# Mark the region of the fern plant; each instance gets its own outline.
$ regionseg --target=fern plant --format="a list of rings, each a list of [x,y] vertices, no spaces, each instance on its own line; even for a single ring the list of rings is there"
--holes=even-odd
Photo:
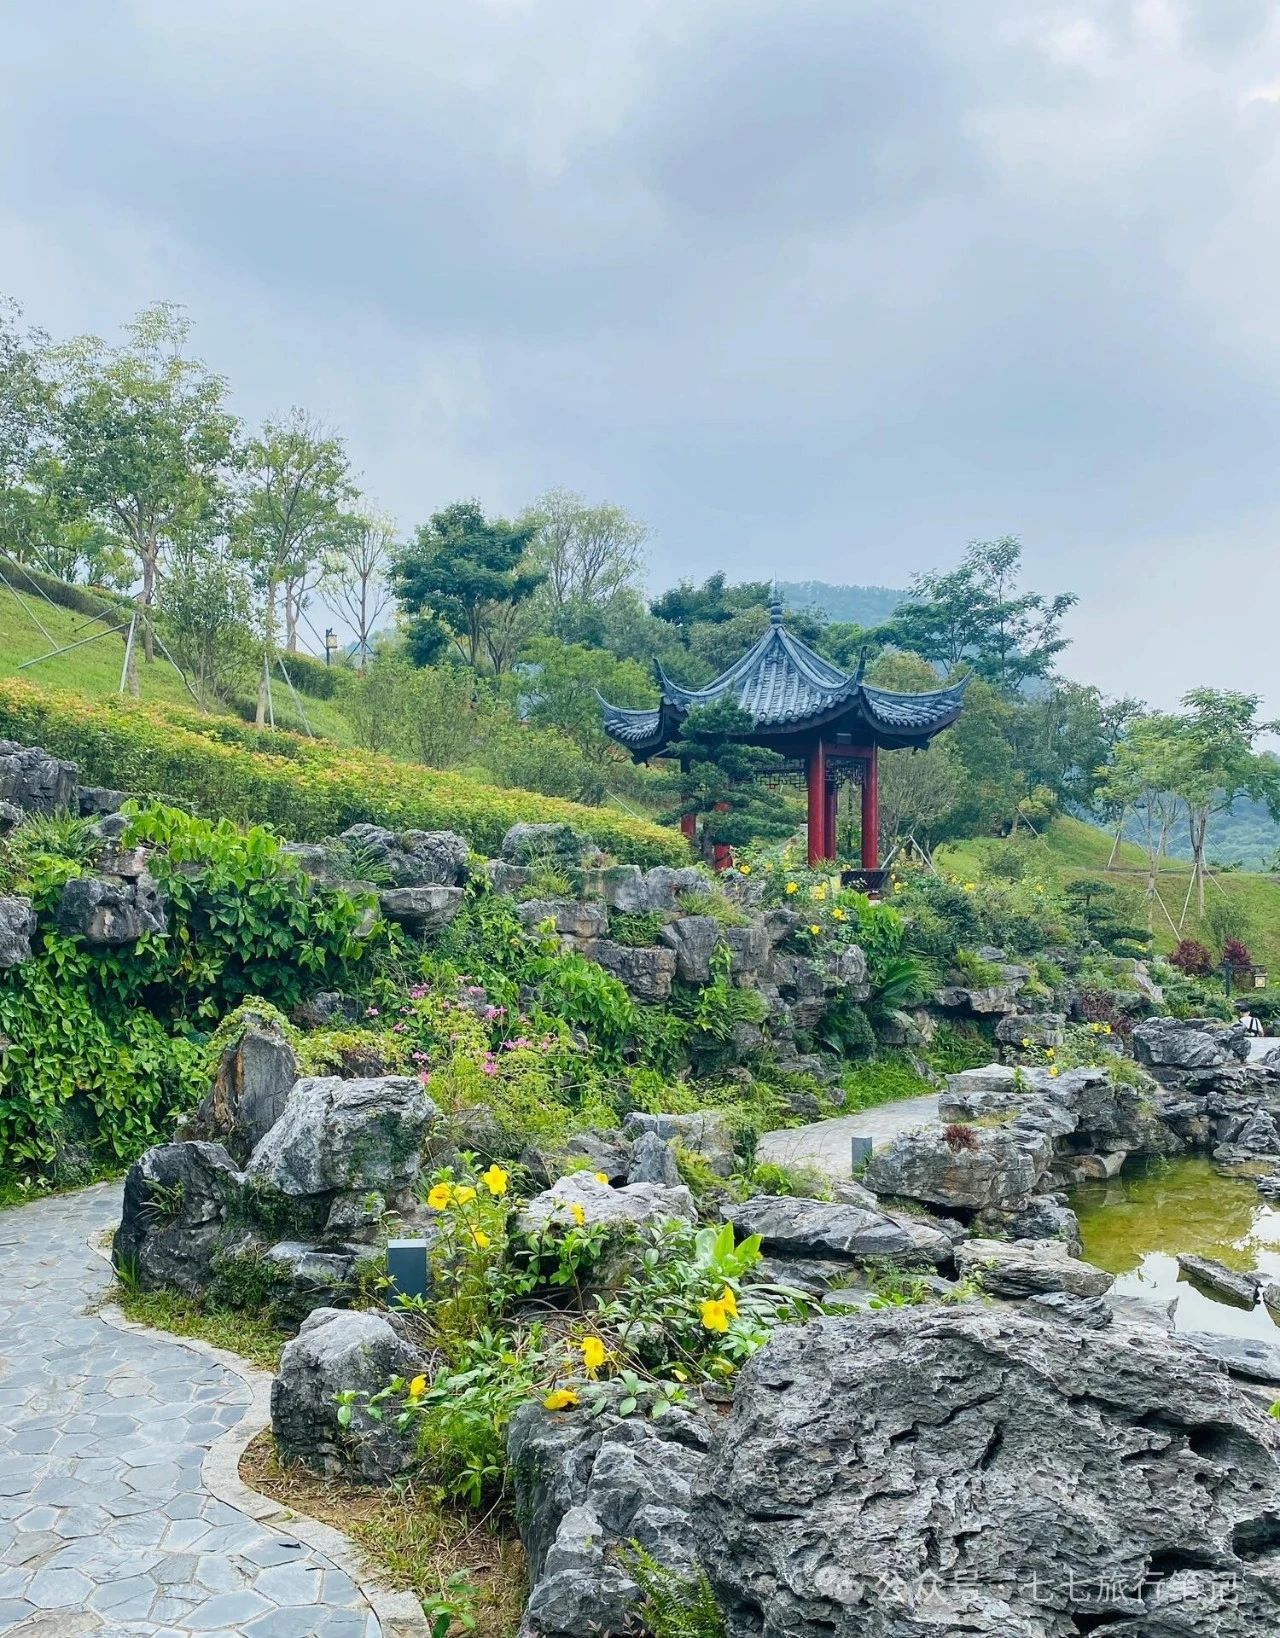
[[[641,1613],[646,1628],[653,1638],[726,1638],[727,1628],[706,1573],[700,1570],[693,1578],[682,1577],[661,1564],[637,1542],[633,1542],[625,1558],[626,1568],[645,1595]]]

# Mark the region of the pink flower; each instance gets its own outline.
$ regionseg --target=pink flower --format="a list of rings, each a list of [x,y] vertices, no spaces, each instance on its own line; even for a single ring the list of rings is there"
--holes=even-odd
[[[429,1062],[429,1054],[421,1050],[415,1050],[411,1055],[412,1061],[422,1064]]]
[[[406,1029],[406,1024],[402,1022],[397,1022],[393,1027],[393,1033],[403,1033]]]
[[[482,1065],[483,1073],[489,1076],[497,1075],[498,1071],[498,1066],[495,1060],[491,1057],[487,1057]]]
[[[423,1070],[417,1077],[420,1083],[424,1088],[428,1086],[432,1076],[427,1072]]]
[[[372,1017],[376,1017],[380,1015],[380,1009],[375,1006],[370,1006],[366,1008],[366,1016]]]

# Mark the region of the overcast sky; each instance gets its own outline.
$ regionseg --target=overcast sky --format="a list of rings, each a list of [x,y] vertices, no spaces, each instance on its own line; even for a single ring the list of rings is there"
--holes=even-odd
[[[232,379],[237,410],[252,420],[299,403],[344,431],[370,492],[408,527],[465,494],[505,511],[558,484],[624,504],[652,527],[651,584],[703,573],[903,584],[912,571],[951,563],[969,539],[1019,533],[1036,586],[1079,590],[1069,672],[1165,704],[1200,682],[1262,691],[1279,715],[1280,10],[1272,0],[356,0],[49,0],[6,9],[0,22],[0,285],[54,334],[115,331],[136,307],[162,296],[188,305],[202,356]]]

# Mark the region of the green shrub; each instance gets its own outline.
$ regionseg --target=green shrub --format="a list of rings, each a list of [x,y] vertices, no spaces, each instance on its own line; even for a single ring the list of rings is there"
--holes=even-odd
[[[944,1075],[958,1073],[968,1069],[981,1067],[994,1061],[998,1057],[993,1043],[976,1024],[960,1021],[947,1021],[938,1025],[927,1052],[930,1063],[937,1072]]]
[[[840,1079],[844,1095],[843,1112],[850,1113],[906,1098],[927,1095],[936,1089],[921,1077],[908,1059],[898,1056],[886,1056],[847,1072]]]
[[[626,912],[614,911],[609,917],[609,937],[616,942],[631,947],[648,947],[657,944],[659,934],[665,924],[665,919],[659,912]]]

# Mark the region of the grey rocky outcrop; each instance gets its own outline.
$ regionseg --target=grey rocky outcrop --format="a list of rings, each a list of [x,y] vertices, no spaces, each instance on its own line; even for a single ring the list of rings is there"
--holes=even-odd
[[[954,985],[944,986],[935,991],[933,999],[935,1005],[946,1011],[968,1012],[978,1017],[995,1017],[1015,1014],[1018,1009],[1017,995],[1019,986],[1016,982],[972,987]]]
[[[969,1277],[991,1295],[1013,1299],[1051,1292],[1065,1292],[1073,1296],[1090,1298],[1104,1296],[1114,1282],[1114,1276],[1072,1255],[1066,1246],[1055,1240],[1002,1241],[974,1238],[955,1247],[956,1266],[962,1276]]]
[[[715,917],[696,915],[683,917],[661,929],[658,939],[675,953],[677,975],[684,983],[706,985],[711,979],[711,960],[722,940],[722,926]]]
[[[1187,1331],[1177,1333],[1180,1340],[1229,1373],[1246,1381],[1267,1384],[1280,1384],[1280,1342],[1256,1337]]]
[[[737,1159],[733,1125],[724,1113],[712,1110],[680,1114],[653,1114],[637,1111],[628,1114],[624,1122],[624,1132],[633,1138],[651,1132],[666,1142],[675,1144],[704,1160],[717,1175],[727,1177],[733,1173]]]
[[[77,809],[80,817],[95,819],[118,813],[128,799],[128,792],[106,787],[95,786],[83,787],[78,790]]]
[[[516,914],[525,929],[534,930],[550,920],[556,933],[563,939],[578,945],[606,936],[608,928],[607,910],[602,903],[572,899],[534,899],[516,903]]]
[[[1052,1157],[1052,1143],[1043,1133],[1003,1127],[985,1128],[966,1126],[964,1140],[942,1128],[917,1128],[902,1134],[872,1156],[862,1181],[879,1196],[901,1197],[952,1210],[1012,1209],[1021,1206],[1034,1192],[1047,1171]]]
[[[617,1189],[600,1182],[592,1173],[576,1172],[558,1180],[549,1189],[529,1200],[517,1218],[518,1231],[534,1236],[549,1225],[565,1228],[575,1226],[575,1205],[581,1208],[585,1226],[601,1225],[624,1229],[676,1220],[694,1221],[696,1213],[692,1196],[685,1186],[668,1187],[649,1183],[628,1184]]]
[[[7,836],[12,832],[23,822],[24,816],[23,810],[13,803],[8,801],[0,801],[0,836]]]
[[[376,1419],[357,1400],[348,1428],[338,1421],[339,1392],[376,1393],[397,1375],[410,1380],[427,1369],[426,1356],[401,1337],[386,1318],[370,1312],[345,1312],[320,1307],[302,1323],[298,1336],[285,1345],[271,1393],[272,1426],[279,1451],[285,1462],[298,1462],[327,1477],[342,1476],[370,1483],[385,1483],[412,1466],[416,1458],[413,1432],[397,1430],[393,1414]]]
[[[1015,1013],[1000,1018],[995,1027],[995,1039],[1002,1044],[1016,1048],[1026,1045],[1041,1048],[1058,1048],[1064,1041],[1065,1017],[1060,1013]]]
[[[668,949],[657,947],[634,948],[608,939],[596,939],[584,946],[584,953],[594,962],[620,981],[638,1001],[659,1002],[669,999],[676,970],[676,955]]]
[[[779,1332],[741,1371],[731,1415],[695,1483],[692,1515],[701,1557],[724,1611],[729,1638],[916,1638],[962,1632],[976,1638],[1061,1638],[1095,1629],[1183,1638],[1258,1638],[1280,1619],[1280,1480],[1275,1431],[1260,1406],[1181,1341],[1144,1326],[1064,1327],[1020,1312],[967,1305],[825,1319]]]
[[[300,1241],[280,1241],[263,1252],[271,1280],[271,1308],[276,1322],[289,1327],[297,1326],[316,1310],[344,1308],[350,1305],[357,1292],[357,1268],[362,1258],[368,1255],[368,1247],[326,1245],[319,1247]]]
[[[0,740],[0,801],[8,803],[29,814],[50,814],[79,811],[76,797],[78,771],[75,763],[52,756],[41,748],[28,746],[9,740]]]
[[[653,1184],[671,1188],[679,1185],[680,1179],[676,1157],[670,1145],[653,1132],[644,1132],[637,1137],[632,1146],[631,1158],[626,1180],[628,1184]]]
[[[284,1112],[287,1100],[297,1079],[297,1061],[285,1033],[274,1020],[246,1012],[242,1031],[223,1050],[212,1088],[185,1125],[186,1135],[221,1141],[242,1163]]]
[[[1217,1259],[1194,1254],[1179,1254],[1176,1259],[1180,1270],[1192,1284],[1227,1302],[1250,1310],[1254,1308],[1264,1280],[1260,1275],[1231,1269]]]
[[[410,1188],[420,1174],[423,1140],[439,1113],[417,1080],[398,1075],[347,1080],[331,1077],[303,1077],[293,1087],[280,1118],[255,1147],[245,1171],[250,1184],[273,1189],[288,1197],[327,1196],[334,1193],[379,1191],[390,1202]]]
[[[395,887],[378,893],[379,907],[384,917],[419,935],[425,936],[440,930],[454,920],[462,908],[466,896],[461,888],[439,885]]]
[[[350,827],[342,833],[340,840],[371,858],[377,864],[380,878],[395,887],[412,887],[428,885],[461,886],[467,879],[470,850],[465,838],[453,831],[410,830],[398,833],[374,824],[362,823]]]
[[[953,1248],[947,1236],[921,1220],[903,1216],[897,1220],[880,1211],[849,1204],[821,1202],[792,1196],[761,1196],[722,1209],[722,1217],[742,1235],[760,1234],[764,1251],[774,1256],[813,1259],[833,1258],[859,1264],[885,1259],[909,1263],[950,1264]]]
[[[7,969],[31,960],[32,952],[31,940],[36,930],[37,920],[30,899],[18,896],[0,897],[0,969]]]
[[[521,822],[512,826],[505,835],[501,847],[501,859],[519,865],[537,865],[550,863],[580,865],[585,863],[599,850],[592,840],[566,823],[533,823]]]
[[[699,1571],[690,1518],[691,1482],[712,1443],[709,1421],[694,1408],[678,1406],[658,1421],[642,1415],[590,1414],[585,1408],[549,1413],[537,1402],[524,1405],[513,1419],[508,1438],[508,1458],[516,1494],[515,1513],[529,1561],[530,1592],[521,1638],[585,1638],[586,1634],[623,1635],[640,1631],[641,1591],[628,1569],[628,1552],[636,1544],[682,1581],[691,1581]]]
[[[1158,1017],[1145,1020],[1134,1027],[1132,1041],[1135,1058],[1165,1086],[1186,1087],[1211,1083],[1222,1069],[1245,1062],[1249,1054],[1249,1041],[1246,1026],[1242,1023],[1227,1025],[1216,1019],[1181,1019]]]
[[[90,947],[114,947],[136,942],[145,934],[159,934],[167,931],[167,907],[164,893],[152,877],[145,873],[130,879],[95,875],[72,878],[63,888],[55,916],[56,927],[66,937],[78,936]]]
[[[181,1142],[152,1147],[132,1165],[125,1179],[121,1222],[113,1241],[113,1261],[144,1289],[173,1287],[195,1295],[209,1285],[215,1258],[223,1246],[228,1213],[240,1198],[244,1179],[221,1144],[206,1142]]]

